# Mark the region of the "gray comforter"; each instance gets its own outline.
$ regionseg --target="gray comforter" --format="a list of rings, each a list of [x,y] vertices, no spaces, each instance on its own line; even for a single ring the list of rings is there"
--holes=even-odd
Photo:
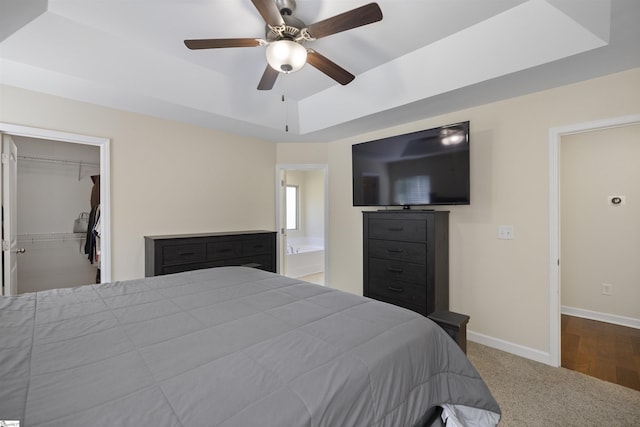
[[[495,415],[500,410],[483,381],[456,344],[433,322],[412,312],[380,302],[250,268],[228,267],[143,279],[26,294],[15,297],[0,297],[0,420],[21,420],[21,426],[168,426],[410,426],[416,424],[430,407],[447,403]]]

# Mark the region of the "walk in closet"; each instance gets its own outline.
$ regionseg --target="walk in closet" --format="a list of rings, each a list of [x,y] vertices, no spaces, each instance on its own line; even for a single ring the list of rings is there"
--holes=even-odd
[[[95,283],[100,263],[92,253],[92,260],[85,250],[87,238],[86,226],[92,206],[92,192],[95,180],[99,182],[100,166],[100,147],[64,142],[21,137],[14,137],[18,152],[17,173],[17,188],[18,246],[20,250],[18,257],[18,292],[23,293],[55,288],[76,286]]]

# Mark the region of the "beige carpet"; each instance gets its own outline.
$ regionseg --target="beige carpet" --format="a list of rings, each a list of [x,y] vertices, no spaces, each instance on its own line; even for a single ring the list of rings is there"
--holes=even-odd
[[[563,368],[555,368],[469,341],[467,350],[469,358],[486,382],[500,406],[503,414],[499,427],[548,426],[640,426],[640,392]]]

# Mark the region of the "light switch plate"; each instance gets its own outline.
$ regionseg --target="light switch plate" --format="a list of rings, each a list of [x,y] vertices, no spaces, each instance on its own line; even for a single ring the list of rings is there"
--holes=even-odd
[[[513,226],[501,225],[502,226],[498,226],[498,239],[507,240],[515,239],[514,238],[514,230]]]

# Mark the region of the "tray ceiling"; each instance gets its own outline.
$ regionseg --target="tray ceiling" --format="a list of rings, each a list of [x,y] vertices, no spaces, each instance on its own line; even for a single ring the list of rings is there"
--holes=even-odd
[[[296,73],[280,76],[271,92],[255,90],[266,64],[263,47],[191,51],[184,46],[183,39],[249,37],[264,38],[264,23],[250,0],[120,0],[8,0],[0,22],[0,83],[134,112],[142,113],[273,141],[330,141],[443,113],[640,66],[639,2],[635,0],[485,0],[377,0],[385,17],[380,21],[306,44],[357,76],[351,84],[342,86],[308,65]],[[361,0],[297,0],[296,16],[310,24],[367,3]]]

